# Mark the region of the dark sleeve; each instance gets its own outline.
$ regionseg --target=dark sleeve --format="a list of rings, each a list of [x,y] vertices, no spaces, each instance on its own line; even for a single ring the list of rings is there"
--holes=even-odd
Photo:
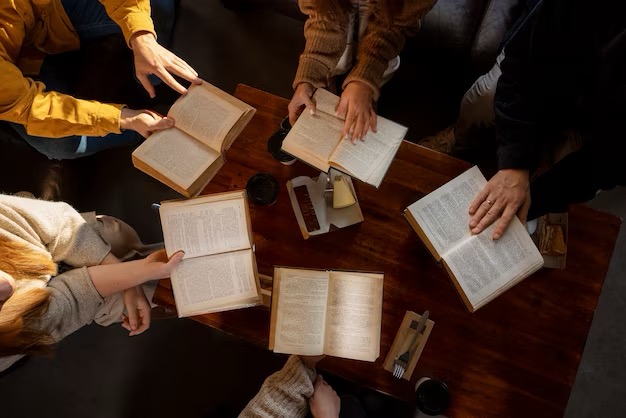
[[[533,61],[533,48],[535,26],[534,17],[525,17],[527,21],[513,34],[504,49],[505,57],[501,64],[502,75],[499,79],[494,99],[494,103],[496,127],[496,136],[498,144],[497,156],[499,169],[526,169],[533,170],[539,163],[541,153],[537,125],[537,116],[541,110],[540,89],[537,83],[536,65]]]

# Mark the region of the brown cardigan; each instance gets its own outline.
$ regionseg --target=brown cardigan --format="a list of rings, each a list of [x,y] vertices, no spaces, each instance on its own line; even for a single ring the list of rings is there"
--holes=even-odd
[[[344,82],[343,87],[352,81],[361,81],[370,86],[374,93],[374,100],[378,100],[383,74],[390,60],[397,56],[404,47],[406,37],[415,35],[419,27],[420,20],[435,4],[436,0],[405,0],[402,12],[396,17],[390,26],[386,23],[382,14],[380,1],[371,0],[367,2],[372,9],[366,29],[358,45],[356,61]],[[328,86],[330,77],[347,45],[348,15],[336,17],[331,21],[321,15],[315,8],[315,0],[298,0],[301,11],[308,16],[303,29],[306,41],[305,48],[299,59],[299,65],[293,84],[294,90],[299,83],[307,82],[316,88]]]

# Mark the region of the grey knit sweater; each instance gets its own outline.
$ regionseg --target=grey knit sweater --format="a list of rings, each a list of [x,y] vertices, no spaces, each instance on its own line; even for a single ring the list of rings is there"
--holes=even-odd
[[[313,383],[316,378],[316,372],[305,366],[298,356],[291,355],[283,368],[266,379],[257,395],[252,399],[241,413],[238,418],[274,418],[278,417],[301,418],[306,417],[308,410],[308,400],[313,394]]]
[[[98,234],[93,226],[87,223],[79,213],[66,203],[44,201],[0,194],[0,234],[12,240],[17,240],[42,253],[50,256],[54,262],[63,262],[75,268],[52,278],[46,277],[41,280],[32,281],[18,280],[17,289],[34,286],[47,288],[50,293],[50,302],[48,310],[38,323],[38,327],[50,333],[54,339],[58,341],[92,321],[104,301],[95,288],[87,271],[88,266],[98,265],[110,251],[110,247]],[[0,357],[0,371],[4,370],[18,360],[21,356]]]

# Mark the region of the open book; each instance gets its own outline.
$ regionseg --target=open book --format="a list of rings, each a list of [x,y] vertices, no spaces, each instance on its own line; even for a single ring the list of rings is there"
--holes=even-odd
[[[236,191],[203,196],[187,200],[163,202],[160,208],[160,215],[163,231],[166,253],[170,257],[179,250],[185,250],[184,259],[171,274],[172,287],[179,317],[229,310],[260,304],[262,300],[254,250],[250,218],[245,191]]]
[[[152,134],[131,154],[134,166],[172,188],[186,197],[195,196],[209,183],[225,162],[225,153],[254,115],[255,109],[203,80],[202,85],[191,85],[186,95],[179,98],[170,109],[167,115],[175,120],[175,127]]]
[[[282,150],[324,172],[328,172],[331,166],[375,187],[379,187],[407,132],[407,128],[382,117],[377,116],[377,133],[370,131],[364,136],[364,141],[358,141],[355,145],[348,139],[343,139],[342,134],[345,120],[337,116],[335,110],[339,102],[339,97],[323,89],[317,89],[313,97],[316,107],[315,115],[311,115],[308,109],[301,114],[282,144]]]
[[[278,353],[305,355],[327,355],[374,362],[378,357],[380,352],[381,319],[383,288],[383,274],[339,271],[326,271],[275,267],[272,298],[269,348]]]
[[[543,259],[527,231],[516,216],[504,234],[497,242],[491,239],[496,222],[478,235],[472,235],[469,226],[470,217],[468,210],[470,203],[487,183],[479,168],[475,166],[411,205],[404,212],[406,218],[438,262],[442,261],[463,301],[472,313],[540,268],[543,263]]]

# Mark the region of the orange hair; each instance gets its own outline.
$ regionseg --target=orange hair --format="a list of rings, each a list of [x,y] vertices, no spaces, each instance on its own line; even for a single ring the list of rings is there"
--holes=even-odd
[[[49,292],[45,289],[33,288],[31,289],[17,289],[0,308],[0,356],[19,354],[31,354],[49,351],[54,341],[48,333],[33,327],[33,323],[45,313],[49,303]],[[56,274],[57,268],[51,257],[43,253],[35,251],[23,243],[15,241],[0,235],[0,269],[14,278],[19,288],[19,281],[26,279],[45,280],[46,276]]]

